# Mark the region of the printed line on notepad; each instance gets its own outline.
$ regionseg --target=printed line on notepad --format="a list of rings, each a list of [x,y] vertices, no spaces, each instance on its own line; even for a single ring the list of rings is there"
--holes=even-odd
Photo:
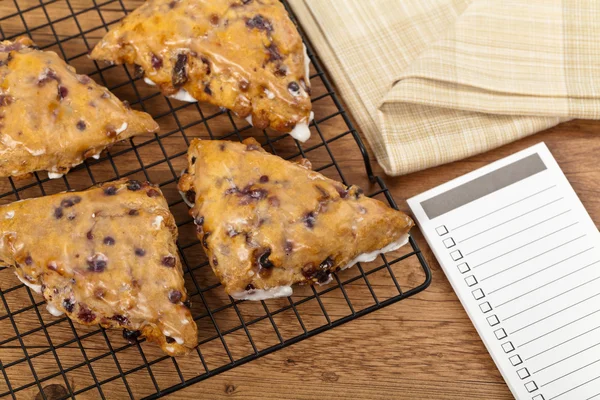
[[[541,384],[540,387],[543,387],[560,380],[574,373],[582,370],[586,368],[599,362],[600,362],[600,359],[597,360],[587,364],[561,376],[554,379],[544,384]]]
[[[505,269],[491,275],[487,277],[481,279],[482,282],[489,279],[515,268],[528,262],[534,259],[551,252],[555,250],[580,239],[586,236],[585,234],[564,243],[560,245],[545,251],[537,255],[525,260]]]
[[[547,316],[536,321],[526,325],[510,333],[510,334],[514,334],[517,333],[537,324],[538,323],[548,319],[574,307],[594,298],[598,296],[600,296],[600,292],[580,301],[560,310],[553,313]]]
[[[598,296],[600,296],[600,292],[599,292],[585,299],[571,305],[553,313],[545,317],[524,326],[510,333],[510,334],[514,334],[524,330],[552,317],[557,315],[574,307],[581,304]]]
[[[587,249],[573,255],[544,268],[524,277],[516,280],[510,283],[496,289],[487,293],[490,295],[507,288],[513,285],[529,278],[547,270],[561,263],[569,260],[588,251],[589,251],[595,248],[591,247]],[[541,254],[548,253],[546,252]],[[486,279],[486,278],[481,281]]]
[[[554,185],[547,188],[528,196],[517,201],[507,205],[501,208],[484,215],[468,222],[451,229],[453,231],[454,231],[470,224],[488,216],[505,209],[511,206],[519,203],[525,200],[535,196],[553,188],[557,186],[555,185]]]
[[[548,365],[533,372],[531,373],[534,374],[538,373],[542,371],[543,371],[571,358],[583,353],[591,349],[600,345],[600,342],[599,342],[585,349],[581,350],[566,357],[560,360]]]
[[[466,241],[478,236],[481,234],[488,232],[496,228],[506,224],[510,222],[512,222],[522,217],[539,210],[547,206],[555,203],[565,198],[561,197],[552,201],[520,215],[511,219],[505,221],[501,223],[490,228],[484,230],[478,233],[464,239],[458,242],[460,244],[466,242]]]
[[[583,333],[577,335],[569,339],[551,347],[544,350],[525,359],[525,361],[526,361],[530,360],[551,350],[553,350],[563,345],[583,336],[594,331],[598,329],[600,329],[600,325],[596,327],[591,329]],[[539,371],[535,371],[537,372],[541,371],[540,369]]]
[[[519,348],[523,347],[548,335],[556,332],[566,327],[571,325],[599,312],[600,312],[600,309],[597,310],[592,312],[588,314],[574,320],[568,323],[548,332],[526,342],[517,347],[519,347]]]
[[[579,223],[579,221],[576,221],[576,222],[543,236],[523,245],[513,249],[507,252],[486,261],[473,267],[473,269],[477,268],[486,264],[492,261],[496,260],[509,254],[513,252],[521,249],[539,241],[559,232],[560,232],[573,226]]]
[[[546,383],[540,385],[540,387],[543,387],[560,380],[574,373],[582,370],[586,368],[599,362],[600,362],[600,359],[597,360],[587,364],[561,376],[554,379],[553,380]]]
[[[531,290],[523,294],[502,303],[498,305],[496,305],[497,308],[505,305],[511,302],[527,295],[533,292],[545,287],[562,279],[587,268],[600,262],[600,260],[599,260],[585,266],[577,270],[573,271],[554,280],[538,287]]]
[[[571,209],[565,211],[544,220],[536,223],[528,227],[516,232],[509,235],[501,239],[495,241],[477,249],[465,254],[467,256],[475,253],[488,247],[503,241],[517,235],[530,229],[540,225],[551,220],[567,213],[571,211]]]
[[[537,304],[527,308],[521,311],[507,317],[502,320],[506,321],[525,312],[529,311],[537,307],[555,299],[574,290],[575,290],[600,279],[600,276],[588,281],[583,283],[563,292],[557,295],[543,301]]]
[[[553,400],[566,394],[572,391],[588,384],[598,379],[600,379],[600,375],[596,377],[591,379],[566,391],[559,394],[549,399],[549,400]]]

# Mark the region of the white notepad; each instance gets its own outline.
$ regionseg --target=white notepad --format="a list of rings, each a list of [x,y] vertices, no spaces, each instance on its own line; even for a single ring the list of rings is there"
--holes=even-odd
[[[426,238],[473,323],[515,397],[520,400],[577,400],[600,399],[600,234],[545,144],[541,143],[412,198],[408,202]]]

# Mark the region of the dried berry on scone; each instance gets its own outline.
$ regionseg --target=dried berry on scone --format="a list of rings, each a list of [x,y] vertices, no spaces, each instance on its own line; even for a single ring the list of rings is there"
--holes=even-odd
[[[20,38],[12,42],[8,41],[0,42],[0,155],[0,177],[21,176],[37,171],[48,171],[50,178],[59,177],[88,157],[98,157],[103,150],[116,142],[138,134],[151,133],[159,128],[150,115],[132,109],[86,75],[78,75],[73,67],[69,66],[53,52],[35,50],[29,38]]]
[[[373,261],[379,254],[395,250],[408,242],[408,232],[414,224],[409,216],[363,194],[362,190],[355,186],[348,187],[311,170],[310,162],[293,163],[265,152],[254,139],[248,139],[242,143],[223,141],[193,141],[188,152],[188,171],[180,178],[179,189],[185,193],[194,193],[195,204],[190,212],[197,227],[198,234],[213,270],[224,286],[228,294],[235,298],[255,300],[292,295],[291,284],[303,282],[325,284],[331,280],[333,272],[350,267],[359,262]]]
[[[258,128],[270,127],[281,132],[288,132],[298,140],[305,141],[311,136],[308,126],[312,118],[310,96],[309,59],[299,33],[279,0],[244,1],[236,0],[221,1],[191,0],[149,0],[127,16],[100,41],[91,54],[94,59],[135,65],[144,73],[146,83],[159,86],[163,93],[184,101],[202,101],[229,109]]]
[[[169,356],[187,354],[197,346],[197,327],[185,302],[187,298],[181,265],[176,248],[177,229],[165,199],[158,188],[148,183],[131,180],[119,180],[78,192],[68,192],[22,201],[0,206],[0,264],[14,266],[17,277],[26,285],[43,295],[47,302],[47,311],[56,316],[65,313],[72,320],[86,325],[99,324],[105,328],[124,328],[124,337],[130,342],[141,336],[158,343]]]

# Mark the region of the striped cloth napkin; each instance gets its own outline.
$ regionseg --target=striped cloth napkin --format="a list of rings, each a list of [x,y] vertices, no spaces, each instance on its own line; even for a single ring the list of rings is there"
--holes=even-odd
[[[573,118],[600,118],[600,1],[590,0],[289,0],[290,4],[386,173],[390,175],[400,175],[457,160],[489,150]]]

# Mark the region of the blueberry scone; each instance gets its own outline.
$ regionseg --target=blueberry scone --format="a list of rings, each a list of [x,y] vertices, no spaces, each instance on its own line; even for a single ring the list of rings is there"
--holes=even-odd
[[[395,250],[407,243],[409,230],[413,225],[411,218],[405,214],[390,208],[380,201],[364,196],[361,189],[355,186],[348,187],[311,170],[310,162],[293,163],[265,152],[254,139],[248,139],[242,143],[223,141],[193,141],[188,152],[188,171],[180,178],[179,189],[195,202],[190,212],[197,226],[197,232],[213,270],[232,298],[255,300],[292,295],[291,284],[303,282],[325,284],[331,280],[331,273],[352,266],[358,262],[373,261],[378,254]]]
[[[163,93],[185,101],[203,101],[229,109],[259,128],[270,127],[281,132],[290,132],[296,139],[306,141],[310,135],[308,124],[312,118],[308,67],[309,59],[299,33],[279,0],[148,0],[125,18],[102,39],[91,53],[92,58],[117,63],[135,64],[150,85],[158,85]]]
[[[101,151],[116,142],[138,134],[154,132],[159,127],[149,114],[132,110],[103,87],[98,85],[86,75],[80,75],[53,52],[36,50],[29,38],[20,38],[12,42],[8,41],[0,42],[0,177],[21,176],[37,171],[48,171],[50,178],[59,177],[89,157],[98,157]]]
[[[140,336],[157,343],[168,355],[183,355],[197,346],[197,328],[187,305],[182,268],[175,244],[177,231],[174,219],[160,190],[153,185],[132,180],[121,180],[108,183],[80,192],[67,192],[40,198],[30,199],[0,206],[0,264],[14,266],[17,277],[26,285],[43,295],[47,302],[47,310],[56,317],[64,313],[73,320],[85,325],[99,324],[107,328],[122,328],[126,339],[132,340]]]

